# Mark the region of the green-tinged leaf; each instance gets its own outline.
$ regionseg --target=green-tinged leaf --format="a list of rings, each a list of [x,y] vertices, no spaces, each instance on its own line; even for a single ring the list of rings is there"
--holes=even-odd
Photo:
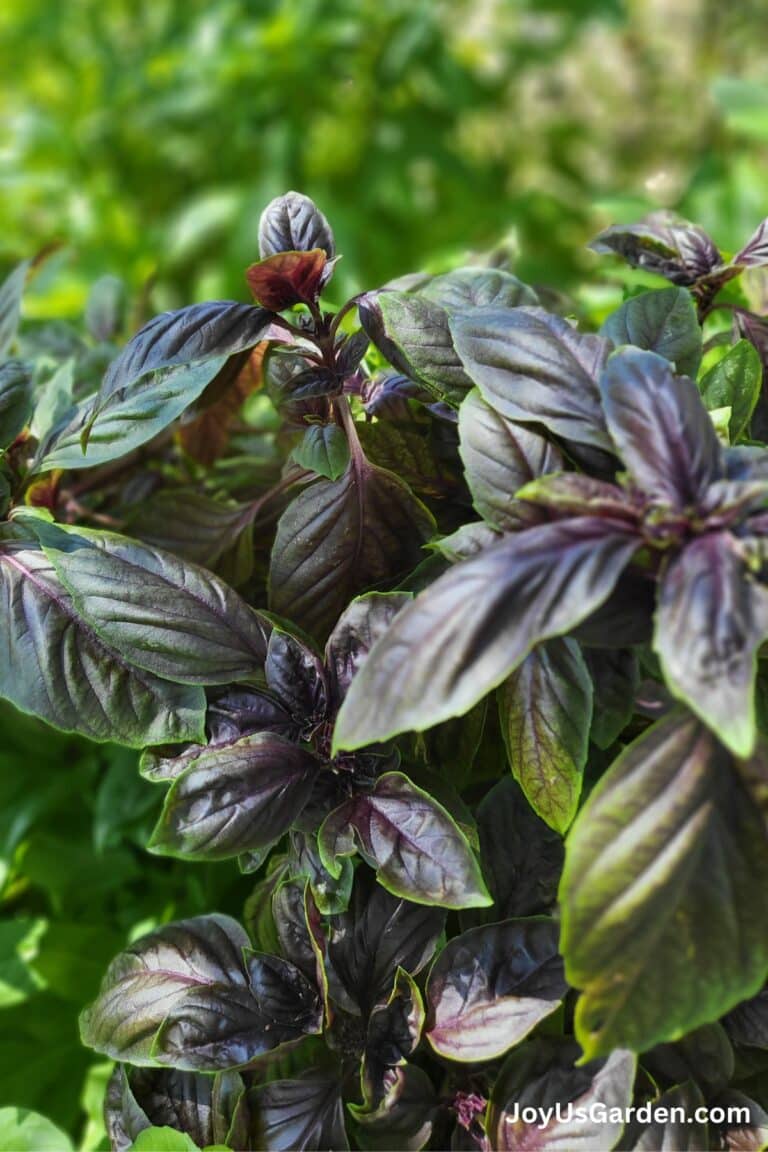
[[[40,941],[47,927],[46,921],[41,919],[25,919],[0,921],[0,1009],[25,1001],[45,983],[34,969],[34,962],[39,950]]]
[[[483,872],[494,900],[493,919],[525,917],[549,911],[555,902],[564,857],[563,840],[534,813],[517,783],[507,775],[491,789],[478,806],[477,816]]]
[[[257,1136],[255,1146],[266,1152],[313,1152],[318,1149],[332,1149],[336,1152],[347,1152],[349,1145],[345,1129],[340,1077],[310,1070],[291,1080],[276,1080],[252,1089],[248,1095],[249,1103],[253,1106],[257,1124]]]
[[[358,307],[361,324],[371,340],[392,365],[407,376],[423,383],[436,399],[457,405],[472,384],[456,351],[449,324],[449,314],[442,306],[424,297],[398,291],[383,291],[368,294],[359,300]]]
[[[318,637],[325,638],[350,600],[362,592],[392,584],[415,568],[423,557],[421,545],[435,533],[433,517],[396,475],[371,465],[365,458],[355,457],[342,477],[335,481],[322,479],[301,492],[287,508],[279,522],[271,559],[269,582],[271,609]]]
[[[311,753],[281,736],[267,732],[244,737],[222,748],[212,747],[202,752],[173,782],[164,803],[163,812],[149,844],[150,851],[189,859],[227,859],[265,847],[279,838],[298,816],[308,800],[319,769],[319,763]]]
[[[442,778],[459,789],[465,787],[472,778],[475,762],[485,729],[487,710],[487,701],[482,701],[462,717],[447,721],[424,733],[419,744],[424,750],[426,763],[435,765]]]
[[[13,1107],[0,1108],[0,1152],[72,1152],[73,1145],[69,1136],[44,1116],[25,1109]]]
[[[196,1071],[214,1071],[242,1066],[286,1043],[294,1042],[321,1030],[323,1012],[318,990],[295,965],[278,957],[264,955],[246,950],[246,961],[249,984],[244,987],[230,977],[226,984],[206,984],[201,981],[171,1003],[152,1044],[151,1055],[157,1060],[177,1068]]]
[[[135,942],[113,960],[105,975],[98,998],[80,1016],[82,1043],[114,1059],[125,1059],[134,1064],[153,1064],[152,1049],[156,1034],[172,1009],[194,991],[220,992],[223,1001],[228,992],[248,991],[248,981],[242,953],[249,945],[248,937],[240,926],[228,916],[209,915],[168,924]]]
[[[457,351],[467,372],[489,405],[508,419],[521,422],[542,424],[553,434],[586,446],[611,451],[612,447],[601,408],[597,383],[610,348],[610,342],[601,336],[579,333],[565,320],[537,308],[494,309],[488,308],[457,315],[450,320]]]
[[[658,722],[625,750],[596,787],[570,833],[560,894],[563,922],[561,946],[569,982],[583,991],[576,1010],[576,1034],[588,1059],[622,1044],[641,1051],[657,1043],[673,1039],[722,1014],[761,988],[768,963],[768,927],[754,912],[754,893],[768,882],[768,850],[763,822],[728,753],[691,714],[675,713]]]
[[[427,990],[427,1001],[430,1012],[427,1037],[434,1050],[444,1058],[466,1062],[496,1059],[522,1040],[538,1023],[557,1009],[567,991],[561,958],[558,954],[558,926],[554,920],[538,917],[486,925],[472,929],[449,941],[431,968]]]
[[[756,581],[747,569],[736,538],[729,533],[712,531],[690,542],[679,555],[670,559],[661,576],[653,646],[659,657],[666,682],[673,695],[687,704],[736,756],[750,756],[757,739],[754,695],[758,648],[768,634],[768,587]]]
[[[33,396],[32,377],[28,367],[20,360],[9,360],[0,365],[0,448],[8,447],[22,431],[31,417],[33,408]]]
[[[484,521],[475,521],[464,525],[449,535],[431,541],[429,546],[437,551],[451,563],[455,564],[461,561],[471,559],[500,541],[501,534]]]
[[[629,299],[604,322],[600,333],[611,340],[616,347],[628,344],[657,353],[673,363],[678,374],[696,377],[702,354],[702,335],[692,296],[685,288],[673,287],[642,293]]]
[[[383,638],[377,643],[351,687],[338,718],[334,735],[334,748],[355,748],[409,730],[422,730],[454,716],[462,715],[513,672],[537,642],[568,632],[606,601],[639,544],[623,525],[596,518],[582,517],[565,522],[542,525],[514,534],[446,573],[400,612]]]
[[[177,419],[200,395],[226,363],[227,356],[219,356],[198,364],[164,368],[143,376],[123,396],[118,394],[102,408],[97,408],[98,396],[81,402],[75,412],[63,427],[56,428],[42,446],[34,465],[37,472],[59,469],[87,469],[119,459],[150,441]],[[83,437],[87,429],[87,447],[83,450]]]
[[[416,492],[425,495],[444,495],[447,489],[455,488],[457,481],[439,453],[440,446],[430,434],[430,428],[416,425],[412,427],[382,420],[360,423],[357,427],[358,436],[366,456],[371,463],[396,474]]]
[[[400,772],[389,772],[379,777],[372,791],[352,798],[325,818],[319,837],[321,855],[330,872],[339,875],[338,857],[359,851],[376,870],[378,879],[388,891],[417,903],[453,908],[488,906],[491,902],[480,869],[465,835],[443,807]]]
[[[196,1152],[198,1145],[185,1133],[168,1126],[154,1127],[144,1129],[130,1146],[129,1152]]]
[[[94,281],[86,303],[85,322],[89,333],[95,340],[103,342],[111,340],[118,335],[124,323],[126,308],[126,285],[121,279],[113,275],[105,275]]]
[[[20,318],[21,301],[27,278],[32,262],[27,260],[17,265],[0,285],[0,359],[4,356],[15,340]]]
[[[537,432],[521,424],[516,424],[489,405],[476,388],[464,400],[459,411],[460,453],[475,509],[492,527],[504,531],[513,531],[534,524],[541,519],[541,512],[531,504],[516,498],[517,492],[532,480],[547,473],[559,471],[565,465],[560,450]]]
[[[437,303],[451,313],[459,313],[473,307],[486,307],[509,308],[525,305],[535,305],[539,303],[535,291],[512,274],[502,269],[466,266],[432,278],[422,287],[418,289],[418,295]]]
[[[583,771],[587,759],[593,695],[592,682],[578,644],[570,639],[555,639],[537,647],[499,688],[500,721],[511,770],[536,813],[558,832],[564,833],[572,821],[578,807]]]
[[[67,1000],[79,1007],[97,993],[105,968],[123,941],[122,935],[101,924],[74,922],[57,917],[50,920],[31,960],[30,966],[36,980],[63,1000]],[[100,866],[110,863],[110,857],[98,857]],[[66,857],[60,857],[60,865],[66,864]],[[123,764],[123,770],[130,770]]]
[[[614,1147],[624,1127],[623,1114],[631,1102],[636,1060],[629,1051],[615,1050],[606,1061],[595,1061],[583,1066],[576,1065],[578,1046],[569,1040],[538,1037],[519,1047],[507,1057],[493,1088],[486,1127],[494,1149],[503,1152],[597,1152]],[[523,1109],[533,1108],[538,1115],[535,1120],[522,1118]]]
[[[312,424],[307,428],[298,444],[294,449],[292,455],[298,465],[332,481],[337,480],[346,470],[350,459],[349,447],[346,436],[342,428],[335,424]]]
[[[63,363],[46,382],[38,396],[30,424],[31,433],[40,442],[45,441],[56,426],[72,417],[74,406],[73,392],[75,381],[75,358],[70,358]]]
[[[30,521],[59,577],[68,590],[78,611],[102,638],[136,666],[183,683],[217,684],[260,675],[265,659],[269,624],[214,574],[169,554],[112,533]]]
[[[706,407],[710,410],[727,407],[731,409],[729,428],[731,442],[735,443],[746,433],[761,392],[763,370],[759,354],[750,341],[743,339],[736,342],[728,351],[704,376],[699,383],[699,388]]]
[[[78,1044],[73,1007],[45,990],[24,1002],[2,1010],[0,1036],[0,1085],[3,1103],[12,1102],[19,1113],[30,1111],[42,1113],[52,1123],[66,1131],[79,1131],[82,1120],[80,1093],[89,1062],[89,1054]],[[7,1146],[0,1138],[0,1146],[7,1152],[16,1152],[25,1146],[12,1126],[13,1137]],[[41,1132],[33,1130],[28,1152],[37,1152],[45,1146]],[[9,1122],[13,1124],[14,1116],[8,1112]]]
[[[273,317],[269,311],[231,301],[212,301],[158,314],[136,333],[109,367],[101,386],[95,408],[96,414],[112,403],[124,401],[150,374],[177,367],[195,370],[206,364],[216,363],[216,369],[209,376],[210,380],[226,358],[255,346],[267,330]]]
[[[23,710],[38,716],[64,731],[76,731],[98,741],[117,741],[134,747],[202,738],[205,700],[201,689],[173,684],[137,667],[104,641],[78,610],[67,588],[62,584],[52,563],[36,545],[22,539],[8,539],[0,544],[0,586],[3,608],[0,618],[0,647],[5,655],[0,666],[0,694]]]

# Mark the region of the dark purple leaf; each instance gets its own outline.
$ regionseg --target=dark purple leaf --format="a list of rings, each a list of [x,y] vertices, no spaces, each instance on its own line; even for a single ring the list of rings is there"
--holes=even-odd
[[[673,1087],[654,1100],[639,1106],[640,1120],[636,1115],[630,1121],[617,1148],[629,1152],[658,1152],[658,1150],[673,1149],[677,1152],[698,1152],[702,1149],[710,1147],[706,1121],[693,1118],[699,1108],[706,1113],[705,1099],[699,1087],[691,1080]],[[681,1109],[685,1119],[678,1119]]]
[[[298,192],[291,191],[272,200],[262,213],[259,224],[259,249],[261,257],[267,257],[277,253],[296,251],[309,251],[320,247],[331,260],[335,255],[335,245],[332,231],[325,216],[308,197]]]
[[[317,989],[295,966],[280,958],[247,951],[246,956],[250,987],[202,986],[191,990],[172,1005],[158,1032],[152,1048],[154,1059],[181,1069],[211,1071],[242,1066],[282,1045],[319,1032],[322,1026],[322,1007]]]
[[[426,908],[393,896],[375,882],[367,869],[357,868],[351,903],[347,911],[331,917],[328,928],[326,951],[326,964],[332,997],[349,1010],[358,1012],[366,1019],[375,1005],[386,1003],[399,968],[415,976],[430,961],[445,924],[445,912],[435,908]]]
[[[372,791],[352,798],[328,816],[319,834],[320,852],[329,871],[338,874],[340,866],[335,858],[359,851],[376,870],[379,882],[393,894],[418,903],[450,908],[483,907],[491,903],[478,865],[467,838],[447,811],[434,799],[399,772],[389,772],[379,777]]]
[[[171,1069],[129,1069],[119,1064],[108,1086],[105,1107],[106,1126],[114,1152],[126,1152],[141,1131],[148,1127],[168,1127],[187,1134],[199,1147],[226,1142],[238,1100],[244,1089],[241,1077],[235,1072],[219,1073],[214,1077]]]
[[[535,915],[549,911],[555,902],[564,856],[563,840],[534,813],[517,784],[511,777],[506,777],[493,787],[477,808],[477,817],[483,872],[494,900],[492,915],[495,920]]]
[[[731,264],[744,268],[755,268],[764,267],[768,262],[768,219],[764,219],[745,245],[732,259]]]
[[[336,1152],[347,1152],[349,1144],[346,1136],[340,1077],[310,1070],[291,1080],[276,1080],[253,1089],[249,1094],[249,1101],[255,1109],[258,1125],[258,1142],[253,1145],[267,1152],[317,1152],[317,1150],[332,1149]]]
[[[537,647],[498,689],[500,722],[510,767],[535,812],[558,832],[564,833],[575,816],[581,791],[582,773],[586,763],[592,714],[592,683],[578,644],[571,639],[554,639]]]
[[[216,860],[227,859],[265,847],[283,835],[297,818],[309,799],[319,768],[318,762],[312,753],[274,733],[256,733],[227,746],[207,748],[174,780],[166,797],[162,813],[149,844],[150,851],[179,858]]]
[[[246,279],[256,301],[265,308],[277,312],[287,309],[298,303],[315,304],[327,276],[327,255],[321,248],[308,251],[286,251],[272,255],[250,266],[246,272]]]
[[[493,1148],[502,1152],[593,1152],[614,1147],[623,1129],[623,1120],[617,1118],[615,1110],[625,1111],[631,1102],[636,1063],[634,1054],[618,1049],[606,1060],[577,1065],[579,1046],[564,1038],[539,1037],[521,1046],[509,1055],[493,1088],[487,1124],[487,1129]],[[530,1108],[537,1114],[533,1120],[523,1111]]]
[[[316,713],[321,714],[325,707],[325,687],[322,661],[311,649],[297,638],[279,628],[274,628],[270,635],[265,668],[267,685],[299,725],[305,723]]]
[[[748,570],[735,538],[726,532],[710,532],[691,541],[678,556],[671,558],[661,577],[654,647],[660,658],[665,679],[673,695],[685,702],[737,756],[750,756],[758,739],[753,705],[757,650],[768,634],[768,588],[757,582]]]
[[[702,356],[702,335],[692,297],[686,289],[673,287],[644,293],[630,298],[604,322],[600,331],[618,347],[628,345],[655,352],[674,364],[677,373],[695,378]]]
[[[516,498],[518,491],[530,481],[547,473],[560,471],[564,465],[562,453],[540,434],[522,424],[516,424],[486,403],[478,390],[473,390],[462,403],[459,413],[460,454],[464,467],[465,478],[472,495],[474,508],[491,526],[502,531],[514,531],[538,522],[543,518],[536,508]]]
[[[353,601],[338,620],[327,642],[325,654],[326,665],[331,678],[332,694],[335,706],[339,707],[352,680],[364,663],[374,643],[387,631],[396,615],[412,600],[411,595],[406,593],[370,593]]]
[[[610,341],[600,336],[580,333],[565,320],[537,308],[479,309],[452,318],[451,325],[457,351],[468,374],[492,408],[513,421],[542,424],[553,434],[578,444],[609,451],[611,446],[600,404],[598,381],[611,347]]]
[[[768,960],[768,926],[754,914],[754,895],[768,880],[768,853],[763,820],[725,748],[690,714],[677,712],[659,721],[629,746],[597,784],[570,833],[560,896],[562,912],[562,947],[569,983],[584,990],[576,1008],[575,1031],[588,1059],[622,1044],[640,1052],[717,1018],[762,985]]]
[[[343,381],[336,373],[327,368],[319,366],[290,350],[286,351],[278,344],[272,345],[264,363],[264,376],[267,387],[275,405],[281,407],[332,395],[337,395],[342,391]]]
[[[714,428],[694,383],[686,377],[675,376],[668,362],[656,354],[627,348],[611,356],[600,381],[606,417],[613,441],[632,481],[650,501],[679,510],[698,505],[704,498],[708,486],[723,476],[722,450]]]
[[[635,709],[635,698],[639,684],[639,668],[636,654],[632,650],[624,648],[607,649],[587,648],[582,652],[594,686],[594,706],[590,731],[590,738],[601,750],[610,747],[620,735],[631,719]]]
[[[375,1107],[361,1106],[353,1103],[348,1106],[358,1126],[356,1136],[359,1143],[366,1152],[392,1152],[393,1147],[402,1152],[418,1152],[428,1143],[432,1130],[432,1116],[438,1106],[438,1097],[428,1076],[420,1067],[410,1065],[388,1069],[383,1078],[381,1098]]]
[[[723,1148],[731,1152],[763,1152],[768,1142],[768,1113],[762,1106],[740,1091],[730,1090],[717,1098],[716,1105],[726,1110],[726,1120],[718,1125],[713,1124],[720,1136]],[[742,1119],[737,1119],[733,1113],[729,1122],[727,1118],[729,1109],[742,1109]]]
[[[390,995],[386,1003],[375,1006],[369,1015],[362,1066],[362,1082],[365,1099],[372,1102],[381,1098],[383,1092],[385,1072],[391,1068],[404,1065],[419,1044],[426,1015],[420,991],[412,977],[403,969],[399,969]]]
[[[136,941],[114,959],[106,972],[98,997],[81,1015],[80,1026],[83,1043],[114,1059],[126,1059],[135,1064],[144,1065],[153,1063],[151,1052],[155,1035],[173,1007],[197,989],[216,989],[223,994],[246,990],[249,984],[242,955],[250,942],[242,928],[228,916],[208,915],[168,924]]]
[[[190,744],[183,747],[168,745],[145,749],[140,761],[140,771],[145,778],[152,781],[169,781],[175,779],[207,748],[230,746],[245,736],[266,730],[287,737],[296,735],[296,727],[291,717],[277,700],[265,693],[245,688],[227,687],[208,689],[208,704],[205,720],[207,744]]]
[[[656,600],[656,583],[650,574],[638,567],[630,567],[621,574],[612,593],[593,615],[574,629],[572,635],[580,643],[603,649],[611,649],[649,643],[652,637],[654,612]]]
[[[300,969],[308,979],[317,983],[317,958],[309,924],[311,901],[307,880],[293,879],[279,884],[273,892],[271,904],[272,917],[278,946],[283,957]]]
[[[734,1051],[724,1028],[719,1022],[703,1025],[674,1042],[657,1046],[643,1055],[643,1066],[658,1083],[664,1085],[679,1084],[689,1079],[695,1081],[709,1098],[726,1088],[734,1075],[735,1065]]]
[[[431,514],[396,475],[370,465],[365,459],[355,458],[339,481],[318,480],[292,501],[279,521],[271,559],[269,582],[271,610],[292,620],[318,638],[325,638],[351,599],[365,591],[393,583],[410,572],[423,559],[422,544],[436,532]]]
[[[651,214],[636,224],[613,226],[602,232],[589,246],[598,253],[615,253],[623,257],[629,264],[663,276],[675,284],[686,286],[707,275],[721,264],[721,256],[711,239],[702,229],[665,210]]]
[[[561,959],[558,954],[558,926],[554,920],[539,917],[523,920],[511,920],[472,929],[449,941],[430,970],[427,992],[429,1015],[427,1037],[434,1050],[442,1057],[467,1062],[495,1059],[522,1040],[539,1022],[557,1009],[567,991]]]
[[[591,615],[609,596],[640,542],[621,524],[585,517],[565,522],[542,525],[514,535],[447,572],[400,613],[353,682],[338,719],[334,739],[336,748],[356,748],[376,740],[385,740],[402,731],[424,729],[465,712],[510,674],[538,642],[567,632]]]
[[[760,1048],[768,1049],[768,988],[763,988],[754,997],[739,1004],[723,1018],[723,1022],[731,1039],[737,1043]]]

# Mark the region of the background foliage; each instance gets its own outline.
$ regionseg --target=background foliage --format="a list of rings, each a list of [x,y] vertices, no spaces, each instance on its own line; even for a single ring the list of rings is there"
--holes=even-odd
[[[712,0],[589,0],[541,3],[506,0],[241,0],[160,2],[8,0],[0,9],[0,270],[57,240],[63,246],[38,274],[24,303],[28,316],[80,317],[93,279],[110,272],[124,279],[138,314],[218,296],[247,298],[241,269],[256,258],[259,211],[271,196],[293,186],[316,198],[333,222],[343,259],[333,287],[339,296],[422,266],[447,267],[467,250],[509,246],[521,278],[565,290],[598,264],[582,245],[603,226],[672,205],[707,228],[728,252],[764,217],[768,115],[759,73],[764,11],[760,0],[725,6]],[[106,1147],[99,1111],[107,1068],[81,1049],[76,1014],[93,995],[108,960],[131,939],[164,920],[216,909],[238,913],[252,885],[226,865],[189,866],[149,855],[142,849],[156,820],[158,797],[131,768],[136,753],[91,745],[29,721],[9,723],[4,709],[0,725],[0,1103],[42,1111],[81,1148]],[[622,273],[603,264],[582,296],[597,316],[620,291],[608,278]]]

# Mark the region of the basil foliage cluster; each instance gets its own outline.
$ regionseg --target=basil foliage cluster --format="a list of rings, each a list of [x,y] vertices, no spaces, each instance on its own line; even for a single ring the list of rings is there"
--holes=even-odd
[[[246,271],[255,304],[215,301],[157,315],[118,350],[119,292],[106,280],[88,307],[88,338],[54,350],[18,323],[25,264],[0,289],[0,694],[58,728],[141,749],[141,773],[166,799],[148,851],[190,860],[229,860],[254,880],[242,923],[219,913],[164,924],[116,955],[81,1023],[83,1043],[117,1062],[105,1105],[113,1149],[149,1147],[156,1128],[176,1129],[173,1146],[260,1149],[762,1148],[768,1136],[768,918],[763,911],[768,882],[768,679],[760,650],[768,636],[768,425],[768,319],[750,309],[739,278],[768,266],[768,222],[728,261],[701,229],[666,214],[605,232],[594,245],[671,283],[632,295],[594,331],[503,268],[474,265],[436,276],[415,275],[329,311],[320,300],[338,259],[329,222],[308,198],[291,192],[268,205],[260,226],[261,259]],[[742,1105],[746,1120],[675,1125],[660,1108]],[[524,1108],[563,1106],[538,1125]],[[626,1124],[623,1109],[650,1106]]]

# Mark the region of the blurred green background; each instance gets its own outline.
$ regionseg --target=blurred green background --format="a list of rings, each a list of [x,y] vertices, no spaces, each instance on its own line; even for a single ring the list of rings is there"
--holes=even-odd
[[[599,262],[583,245],[599,228],[658,207],[676,207],[709,229],[725,250],[734,250],[768,212],[768,84],[765,77],[765,0],[568,0],[184,0],[5,0],[0,7],[0,264],[4,267],[56,240],[63,246],[37,275],[25,303],[26,316],[79,317],[94,279],[114,273],[158,309],[218,296],[247,298],[242,269],[257,257],[258,215],[269,198],[292,187],[314,196],[332,222],[343,259],[334,283],[339,294],[380,284],[390,277],[505,244],[522,278],[568,290],[583,276],[610,278],[610,261]],[[231,868],[178,864],[149,857],[142,848],[158,804],[157,792],[136,776],[135,755],[56,735],[4,708],[0,712],[0,1101],[44,1112],[82,1148],[106,1147],[99,1116],[106,1067],[79,1049],[75,1020],[114,951],[157,920],[218,908],[237,912],[250,885]]]
[[[213,296],[245,296],[242,269],[256,257],[259,211],[272,196],[293,187],[315,197],[332,221],[344,259],[339,271],[339,290],[374,286],[439,254],[488,247],[506,236],[520,248],[518,267],[527,278],[568,285],[583,266],[582,244],[601,226],[655,206],[682,206],[733,248],[763,214],[768,114],[764,67],[764,0],[562,0],[99,0],[6,0],[0,8],[0,257],[21,257],[56,239],[67,247],[39,281],[29,309],[77,315],[95,276],[116,272],[135,289],[153,278],[158,308]]]

